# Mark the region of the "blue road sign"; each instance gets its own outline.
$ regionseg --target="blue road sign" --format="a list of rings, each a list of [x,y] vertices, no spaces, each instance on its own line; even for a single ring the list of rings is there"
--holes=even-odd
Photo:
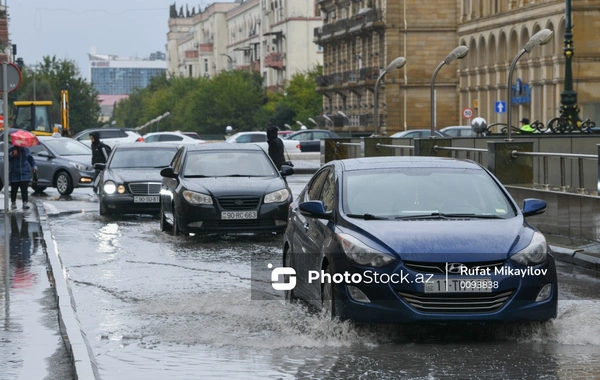
[[[506,113],[506,102],[504,101],[496,101],[495,104],[495,112],[498,113]]]

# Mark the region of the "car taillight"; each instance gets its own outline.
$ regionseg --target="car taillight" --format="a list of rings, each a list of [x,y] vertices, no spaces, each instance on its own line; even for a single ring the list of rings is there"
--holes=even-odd
[[[298,149],[300,149],[300,144],[299,144],[295,147]]]
[[[137,138],[135,141],[138,142],[144,142],[144,138],[142,137]]]

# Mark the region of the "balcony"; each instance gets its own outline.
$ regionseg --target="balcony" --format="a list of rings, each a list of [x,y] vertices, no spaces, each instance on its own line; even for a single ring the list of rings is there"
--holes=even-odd
[[[376,67],[369,67],[365,68],[361,68],[359,71],[359,79],[360,81],[371,80],[375,80],[378,78],[380,70]]]
[[[328,76],[316,76],[315,80],[318,87],[322,87],[329,86],[329,81]]]
[[[265,58],[265,67],[273,68],[279,70],[283,69],[284,64],[283,61],[283,54],[280,52],[269,53]]]
[[[199,45],[199,49],[201,53],[212,53],[213,51],[213,43],[204,43]]]
[[[196,50],[186,50],[185,53],[185,58],[188,59],[198,58],[199,56],[198,51]]]
[[[348,71],[345,71],[343,74],[343,82],[346,83],[353,83],[357,82],[358,78],[358,74],[356,70],[352,70]]]

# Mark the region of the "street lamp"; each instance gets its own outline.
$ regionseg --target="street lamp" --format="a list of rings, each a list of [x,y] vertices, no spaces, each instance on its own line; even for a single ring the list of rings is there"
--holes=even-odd
[[[315,126],[319,127],[318,123],[312,118],[308,118],[308,120],[314,124]]]
[[[512,74],[518,60],[526,53],[530,53],[536,46],[541,45],[547,44],[551,39],[553,35],[553,31],[546,29],[542,29],[533,36],[526,44],[523,48],[517,55],[514,59],[509,69],[508,75],[507,98],[507,112],[508,136],[507,141],[512,141],[511,134],[512,125],[511,127],[512,94]]]
[[[396,69],[402,68],[406,63],[406,59],[403,57],[398,57],[391,62],[388,66],[379,76],[376,82],[374,90],[374,132],[373,136],[377,136],[379,127],[378,112],[378,90],[381,79],[388,73]]]
[[[231,69],[233,65],[233,59],[229,54],[223,53],[220,55],[225,56],[228,58],[228,70],[232,70]]]
[[[157,123],[157,127],[156,131],[158,132],[159,130],[159,126],[160,120],[161,120],[169,116],[170,114],[170,112],[166,112],[162,115],[161,115],[155,119]]]
[[[453,51],[449,53],[443,61],[438,65],[433,74],[431,84],[431,136],[429,137],[435,138],[435,129],[436,125],[435,114],[436,107],[435,100],[435,93],[434,89],[435,85],[435,79],[439,71],[443,65],[451,63],[454,59],[461,59],[465,57],[469,52],[469,48],[465,45],[456,47]]]
[[[323,115],[323,117],[324,119],[330,121],[328,122],[332,122],[331,123],[332,128],[331,128],[332,130],[334,126],[334,122],[326,115]]]
[[[349,125],[348,126],[348,133],[350,133],[351,123],[350,119],[349,118],[346,114],[341,111],[337,111],[338,114],[344,117],[348,120]]]
[[[287,130],[291,130],[291,126],[288,124],[284,124],[284,126],[285,126]]]
[[[296,122],[300,127],[300,129],[307,129],[307,128],[302,122],[297,120]]]

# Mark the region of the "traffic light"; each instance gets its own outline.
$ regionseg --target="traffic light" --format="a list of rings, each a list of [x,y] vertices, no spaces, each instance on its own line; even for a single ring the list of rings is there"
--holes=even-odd
[[[16,44],[12,44],[12,51],[13,57],[17,55],[17,46]]]
[[[22,71],[24,65],[24,61],[23,58],[18,58],[17,57],[16,64],[20,71]]]

